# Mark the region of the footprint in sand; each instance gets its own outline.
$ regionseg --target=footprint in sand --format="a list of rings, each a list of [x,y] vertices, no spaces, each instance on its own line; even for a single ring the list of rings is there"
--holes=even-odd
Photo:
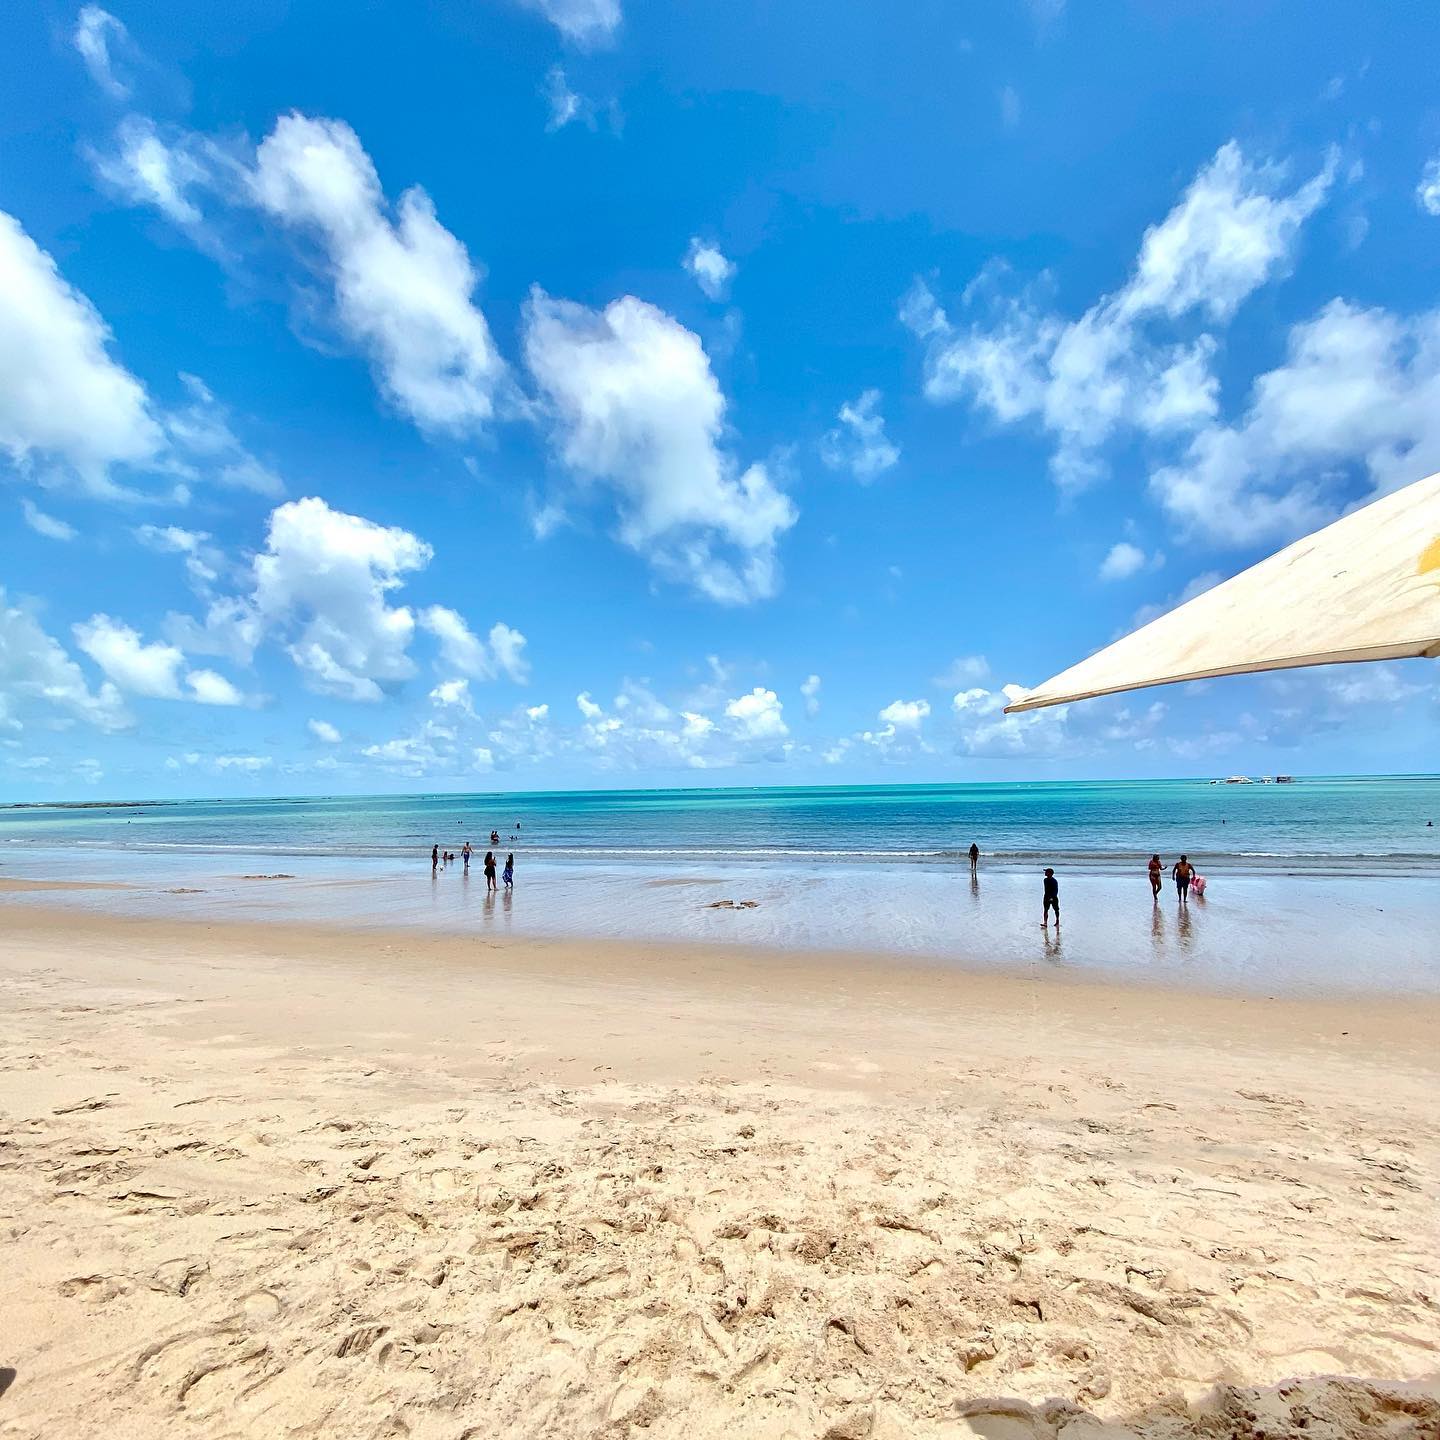
[[[274,1319],[284,1308],[283,1303],[275,1293],[269,1290],[259,1290],[246,1295],[242,1302],[242,1309],[245,1317],[251,1324],[261,1324]]]

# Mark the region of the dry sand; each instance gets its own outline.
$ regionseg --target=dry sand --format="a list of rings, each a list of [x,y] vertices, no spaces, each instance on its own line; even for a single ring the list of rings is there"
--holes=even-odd
[[[58,1437],[586,1437],[925,1437],[1436,1436],[1440,1427],[1440,1264],[1434,1004],[1283,1002],[1077,984],[1049,972],[1004,979],[864,960],[631,946],[484,943],[449,937],[130,921],[9,904],[0,949],[0,1220],[7,1274],[0,1296],[0,1436]]]

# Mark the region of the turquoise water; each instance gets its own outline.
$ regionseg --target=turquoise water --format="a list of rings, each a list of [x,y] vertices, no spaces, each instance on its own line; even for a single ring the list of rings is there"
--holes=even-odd
[[[1198,781],[762,789],[202,801],[107,809],[0,810],[0,877],[107,883],[120,889],[11,890],[2,905],[68,905],[120,913],[213,919],[317,921],[468,933],[712,941],[815,950],[882,952],[965,966],[1062,970],[1249,991],[1440,993],[1440,824],[1440,779],[1396,777],[1227,786]],[[432,843],[457,851],[467,837],[485,850],[492,828],[518,859],[515,891],[488,894],[478,867],[429,867]],[[1183,908],[1170,887],[1153,903],[1143,864],[1153,850],[1171,862],[1183,849],[1211,880],[1204,897]],[[1041,866],[1057,867],[1065,917],[1063,937],[1038,925]],[[963,856],[973,838],[985,856],[973,879]]]
[[[1440,869],[1440,777],[1299,779],[1293,784],[1220,785],[1199,781],[994,784],[205,800],[105,809],[32,808],[0,810],[0,853],[41,846],[284,856],[410,857],[438,843],[457,850],[466,838],[484,847],[493,828],[507,845],[558,859],[661,863],[718,860],[952,864],[974,840],[992,863],[1027,868],[1040,861],[1084,869],[1128,867],[1154,850],[1172,858],[1183,850],[1213,868],[1398,873]]]

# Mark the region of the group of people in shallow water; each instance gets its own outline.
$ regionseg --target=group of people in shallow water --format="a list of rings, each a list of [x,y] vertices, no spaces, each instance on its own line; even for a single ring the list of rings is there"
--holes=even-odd
[[[458,856],[454,852],[442,851],[438,845],[432,846],[432,875],[437,874],[442,865],[447,866],[459,858],[463,863],[464,873],[468,876],[474,848],[467,839]],[[487,891],[497,891],[497,862],[494,850],[486,850],[483,865]],[[515,858],[513,852],[508,852],[499,878],[506,889],[513,889]],[[491,844],[498,844],[498,831],[491,831]]]
[[[1203,895],[1205,882],[1188,859],[1188,855],[1182,854],[1169,872],[1176,885],[1178,903],[1187,906],[1192,887],[1197,895]],[[1059,881],[1052,867],[1046,867],[1043,874],[1042,891],[1042,927],[1048,929],[1050,917],[1053,912],[1057,933],[1060,923]],[[1152,855],[1147,868],[1153,898],[1158,902],[1162,886],[1163,862],[1158,853]],[[977,875],[980,853],[977,843],[971,842],[968,853],[972,877]]]

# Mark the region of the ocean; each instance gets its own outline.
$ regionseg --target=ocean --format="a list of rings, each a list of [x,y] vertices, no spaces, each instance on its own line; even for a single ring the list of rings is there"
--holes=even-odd
[[[1157,851],[1172,858],[1184,851],[1215,868],[1388,874],[1440,869],[1440,802],[1440,776],[1365,778],[1305,778],[1290,784],[1225,785],[1199,780],[664,790],[163,801],[130,808],[0,808],[0,855],[4,848],[65,847],[280,856],[402,858],[428,852],[432,845],[484,844],[493,828],[505,838],[518,832],[529,853],[573,860],[771,862],[789,860],[953,865],[974,840],[991,862],[1027,868],[1043,862],[1087,871],[1129,866]]]
[[[351,924],[501,934],[737,943],[814,951],[890,953],[929,963],[1058,971],[1246,991],[1440,993],[1440,823],[1440,777],[1298,778],[1291,784],[1216,785],[1203,780],[232,799],[86,808],[26,807],[0,810],[0,876],[125,887],[5,894],[5,904],[67,904],[131,914]],[[515,893],[487,895],[479,866],[429,868],[431,844],[458,852],[467,837],[484,853],[493,829],[518,861]],[[1183,850],[1210,880],[1205,897],[1181,909],[1171,888],[1153,905],[1143,866],[1153,851],[1171,863]],[[1039,876],[1044,865],[1055,867],[1062,883],[1063,936],[1040,929]],[[973,839],[983,853],[978,877],[971,879],[965,853]]]

